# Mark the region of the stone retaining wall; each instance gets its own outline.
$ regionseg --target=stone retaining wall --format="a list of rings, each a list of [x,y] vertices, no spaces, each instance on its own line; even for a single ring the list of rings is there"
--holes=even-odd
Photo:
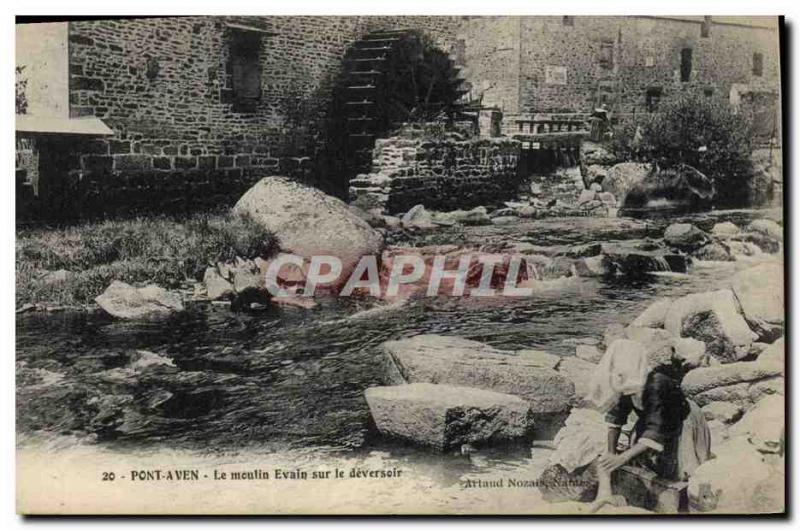
[[[418,203],[428,208],[445,211],[497,203],[515,197],[520,183],[518,170],[520,142],[506,138],[485,138],[468,140],[411,138],[398,136],[377,140],[373,153],[372,173],[358,176],[350,181],[350,199],[363,208],[375,208],[391,213],[406,211]]]

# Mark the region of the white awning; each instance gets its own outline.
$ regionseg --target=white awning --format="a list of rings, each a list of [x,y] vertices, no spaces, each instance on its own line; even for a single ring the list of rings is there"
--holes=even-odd
[[[113,131],[98,118],[93,116],[77,118],[51,117],[47,117],[28,115],[16,115],[16,132],[32,133],[84,135],[103,136],[114,135]]]

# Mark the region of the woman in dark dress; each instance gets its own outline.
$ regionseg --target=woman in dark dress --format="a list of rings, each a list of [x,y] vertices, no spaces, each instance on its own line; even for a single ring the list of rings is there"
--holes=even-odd
[[[627,463],[645,466],[664,478],[672,480],[686,480],[696,467],[710,457],[710,433],[706,422],[698,406],[684,396],[678,381],[663,368],[651,370],[641,344],[623,339],[614,342],[604,356],[593,378],[589,398],[598,409],[606,413],[606,420],[609,426],[606,453],[598,459],[598,474],[600,484],[595,502],[596,507],[608,502],[613,502],[610,485],[610,472]],[[636,414],[637,419],[626,450],[618,453],[618,444],[622,427],[626,424],[631,411]]]

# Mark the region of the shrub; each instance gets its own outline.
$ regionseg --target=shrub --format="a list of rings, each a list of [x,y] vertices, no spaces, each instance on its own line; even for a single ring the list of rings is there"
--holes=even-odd
[[[752,151],[750,122],[745,116],[733,113],[729,105],[703,97],[684,94],[665,102],[660,112],[640,117],[622,124],[616,129],[612,147],[619,158],[654,162],[663,168],[673,167],[681,163],[693,166],[715,182],[716,193],[715,205],[738,206],[746,204],[748,188],[754,174],[750,156]]]

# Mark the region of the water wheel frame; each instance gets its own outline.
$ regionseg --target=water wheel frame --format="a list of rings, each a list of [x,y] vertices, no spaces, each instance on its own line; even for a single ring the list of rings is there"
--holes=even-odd
[[[389,135],[404,123],[457,120],[464,106],[463,98],[468,91],[461,88],[463,81],[453,61],[446,52],[437,47],[429,37],[416,30],[374,31],[354,43],[345,54],[342,72],[336,83],[333,94],[332,117],[329,124],[329,147],[343,185],[338,188],[347,190],[347,181],[358,174],[369,172],[375,139]]]

